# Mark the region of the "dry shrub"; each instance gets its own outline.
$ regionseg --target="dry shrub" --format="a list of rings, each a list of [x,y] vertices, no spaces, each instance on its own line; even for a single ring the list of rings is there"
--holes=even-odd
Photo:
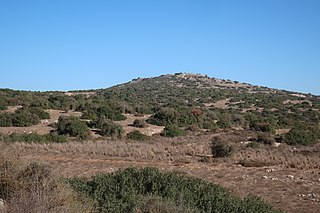
[[[91,212],[92,208],[90,201],[79,197],[70,189],[66,183],[53,174],[50,168],[44,164],[33,163],[26,165],[19,160],[14,153],[11,152],[8,148],[1,145],[0,162],[0,199],[3,199],[5,204],[3,212],[8,213],[41,213],[45,212],[48,213]]]
[[[233,153],[234,149],[234,147],[230,144],[231,143],[224,138],[224,137],[219,136],[212,138],[211,149],[213,157],[228,157]]]

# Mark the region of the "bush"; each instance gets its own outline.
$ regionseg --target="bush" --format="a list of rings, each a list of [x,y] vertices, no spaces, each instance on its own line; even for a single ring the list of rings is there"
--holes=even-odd
[[[78,201],[78,199],[76,194],[65,181],[59,179],[52,174],[50,168],[46,165],[34,163],[27,165],[16,157],[18,153],[10,153],[9,148],[3,147],[2,145],[0,156],[0,199],[5,200],[5,208],[0,205],[0,212],[46,212],[94,212],[89,210],[91,204],[83,199]],[[84,206],[88,206],[86,210]]]
[[[113,109],[108,106],[103,106],[99,107],[96,111],[97,111],[97,115],[100,116],[104,116],[108,119],[115,121],[117,121],[126,120],[127,118],[118,111]]]
[[[58,143],[62,143],[67,142],[67,136],[63,135],[59,135],[52,133],[44,135],[40,135],[36,133],[26,134],[20,134],[12,133],[14,134],[6,135],[1,135],[0,133],[1,141],[7,143],[17,142],[34,143],[47,143],[51,142]]]
[[[77,117],[71,116],[68,117],[60,116],[57,125],[57,130],[58,134],[63,135],[68,135],[72,137],[76,137],[83,140],[83,139],[87,139],[89,136],[89,130],[87,125]]]
[[[250,129],[252,130],[264,132],[273,132],[275,129],[275,124],[272,122],[263,122],[255,121],[251,121],[249,125]]]
[[[32,107],[28,108],[22,108],[18,109],[15,113],[1,113],[0,116],[0,126],[5,127],[13,126],[20,127],[26,127],[34,125],[40,123],[40,119],[50,119],[49,114],[42,109],[37,107]]]
[[[175,109],[167,107],[163,107],[165,108],[160,108],[156,113],[147,120],[148,123],[160,126],[163,126],[171,124],[175,124],[178,122],[179,114]]]
[[[136,119],[135,121],[134,119],[133,125],[134,127],[141,128],[145,128],[147,124],[146,125],[146,121],[141,119]]]
[[[212,122],[208,121],[204,121],[202,124],[203,129],[211,130],[213,131],[219,129],[219,127],[213,120]]]
[[[320,130],[319,125],[313,125],[301,124],[297,124],[287,133],[284,136],[284,142],[290,145],[311,145],[317,143],[318,140],[320,136]]]
[[[231,155],[233,153],[234,149],[232,145],[227,141],[221,137],[215,137],[212,139],[211,146],[211,150],[213,157],[217,158],[220,157],[227,157]]]
[[[130,139],[139,141],[146,140],[148,137],[147,136],[139,131],[133,131],[129,133],[128,132],[127,137]]]
[[[88,181],[81,179],[73,179],[69,180],[70,185],[77,191],[84,196],[89,196],[94,200],[96,212],[137,212],[136,209],[140,207],[142,202],[146,204],[143,212],[148,212],[149,205],[145,201],[151,197],[163,200],[167,203],[173,203],[175,207],[183,206],[181,211],[176,208],[171,208],[171,210],[165,211],[165,207],[158,206],[157,210],[152,212],[188,212],[192,210],[191,212],[226,212],[231,213],[246,212],[272,213],[277,211],[273,210],[271,206],[265,203],[259,198],[250,196],[243,198],[239,198],[232,195],[225,189],[218,185],[201,180],[182,176],[175,173],[161,173],[158,169],[150,168],[137,169],[133,168],[128,168],[111,174],[99,175]]]
[[[19,113],[20,109],[21,111],[25,110],[29,112],[34,115],[37,115],[39,119],[50,119],[50,117],[49,113],[45,111],[41,108],[37,107],[32,107],[28,108],[22,108],[17,110],[16,113]]]
[[[12,126],[12,118],[11,114],[5,113],[0,113],[0,126],[3,127],[8,127]]]
[[[106,120],[104,124],[103,123],[101,129],[100,134],[103,136],[118,138],[122,138],[124,134],[124,130],[123,130],[122,126],[115,123],[110,120]]]
[[[254,141],[249,143],[245,146],[248,148],[253,148],[254,149],[259,148],[259,146],[260,144]]]
[[[179,127],[179,126],[172,124],[171,125],[167,125],[164,129],[161,134],[162,136],[169,137],[184,136],[186,134],[185,130],[184,130],[180,128]]]
[[[255,140],[259,143],[261,143],[267,145],[271,145],[275,143],[275,138],[269,133],[260,133],[259,135],[258,133],[257,140]]]
[[[40,118],[35,114],[33,114],[27,110],[20,110],[13,114],[12,115],[12,125],[18,127],[26,127],[38,124],[39,122],[40,124]]]
[[[223,129],[228,128],[230,128],[232,126],[232,122],[231,117],[229,114],[223,114],[217,122],[216,124],[221,128]]]

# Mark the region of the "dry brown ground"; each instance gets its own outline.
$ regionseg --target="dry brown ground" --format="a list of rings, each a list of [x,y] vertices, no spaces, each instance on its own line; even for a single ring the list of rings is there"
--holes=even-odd
[[[151,136],[155,134],[159,134],[163,131],[164,127],[163,126],[159,126],[148,124],[147,125],[145,128],[137,128],[133,126],[133,124],[134,120],[138,119],[139,120],[146,120],[152,115],[148,115],[136,116],[132,114],[124,114],[124,117],[125,115],[127,119],[122,121],[115,121],[115,123],[117,123],[121,125],[123,127],[126,134],[133,131],[137,130],[141,132],[146,135]]]
[[[176,171],[189,176],[200,178],[220,184],[226,187],[233,193],[241,196],[251,194],[260,196],[275,207],[288,212],[319,212],[320,206],[320,147],[294,148],[283,145],[279,147],[263,147],[256,149],[245,148],[245,142],[249,134],[239,131],[215,133],[215,135],[226,137],[233,142],[236,148],[236,154],[229,158],[216,160],[208,157],[210,153],[209,144],[213,133],[190,134],[185,137],[179,137],[174,139],[157,136],[152,137],[149,141],[141,142],[118,140],[113,140],[89,142],[72,142],[64,144],[13,144],[12,148],[18,150],[21,158],[27,161],[39,161],[49,164],[64,177],[84,176],[89,177],[98,173],[109,172],[132,166],[140,167],[153,166],[165,171]],[[254,166],[260,166],[265,163],[270,166],[254,167],[244,167],[237,163],[242,160],[256,162]]]

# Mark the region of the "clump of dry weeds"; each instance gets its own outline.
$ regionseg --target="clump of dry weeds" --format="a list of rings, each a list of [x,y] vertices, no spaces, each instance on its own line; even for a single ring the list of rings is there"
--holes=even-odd
[[[27,164],[20,161],[16,154],[1,144],[0,159],[0,198],[4,202],[0,209],[0,212],[7,213],[23,213],[28,212],[37,213],[50,212],[54,213],[61,212],[59,213],[76,212],[91,212],[92,208],[90,201],[79,197],[72,191],[66,183],[51,172],[51,169],[47,166],[42,164],[36,163]]]

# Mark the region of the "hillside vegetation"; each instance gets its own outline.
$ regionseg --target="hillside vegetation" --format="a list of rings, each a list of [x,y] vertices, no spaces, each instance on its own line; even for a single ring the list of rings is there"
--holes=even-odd
[[[242,187],[256,195],[263,195],[273,206],[289,212],[296,209],[313,212],[320,207],[320,186],[317,182],[320,156],[320,96],[298,93],[247,84],[235,81],[218,79],[198,74],[177,73],[150,78],[138,78],[126,83],[103,89],[84,91],[59,92],[55,91],[43,92],[19,91],[8,89],[0,89],[0,145],[18,152],[30,163],[18,168],[9,160],[0,160],[0,166],[6,169],[0,175],[0,197],[6,209],[27,208],[28,196],[39,201],[37,196],[43,192],[52,201],[54,210],[59,208],[59,200],[56,193],[51,195],[48,191],[57,192],[62,191],[67,194],[62,203],[64,208],[73,210],[82,209],[87,212],[260,212],[278,212],[258,197],[240,193],[242,197],[237,197],[232,193]],[[59,169],[63,178],[51,176],[52,171],[41,164],[28,161],[40,158],[40,162],[50,162]],[[221,176],[223,172],[212,178],[210,170],[223,164],[228,174]],[[310,177],[307,182],[305,177],[297,178],[289,174],[293,171],[308,171]],[[302,198],[288,193],[295,190],[301,190],[311,196]],[[269,187],[279,196],[288,196],[278,201],[268,195]],[[212,183],[223,178],[230,182],[223,182],[231,191]],[[282,178],[262,175],[273,171],[282,171]],[[107,166],[106,161],[116,163],[107,171],[111,174],[96,174],[100,171],[105,172]],[[179,169],[187,173],[189,177],[184,176],[168,171]],[[46,206],[43,211],[49,211],[51,201],[45,200]],[[132,168],[116,170],[120,168],[126,168],[132,165],[137,165],[143,169]],[[25,179],[19,174],[28,174],[31,179]],[[190,177],[209,178],[211,182]],[[281,189],[282,184],[288,184],[291,188]],[[30,183],[30,180],[40,184],[50,184],[41,186]],[[73,171],[66,176],[62,171]],[[87,178],[76,177],[85,173]],[[304,207],[311,204],[315,206],[309,209]],[[33,209],[40,209],[37,202]],[[297,202],[301,207],[290,205]],[[248,185],[240,186],[237,181]],[[150,164],[160,169],[150,168]],[[239,170],[244,174],[238,177]],[[258,188],[264,183],[263,189]],[[36,178],[41,175],[41,181]],[[22,187],[26,183],[30,185]]]

